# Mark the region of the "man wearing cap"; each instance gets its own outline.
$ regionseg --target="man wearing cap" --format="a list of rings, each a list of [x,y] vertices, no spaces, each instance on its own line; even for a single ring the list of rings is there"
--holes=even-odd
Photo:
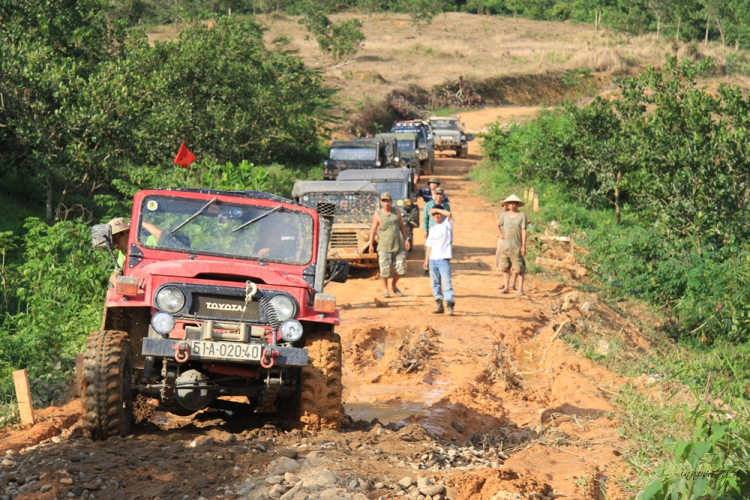
[[[122,218],[116,218],[108,222],[112,230],[112,243],[115,248],[115,258],[120,269],[124,268],[128,246],[130,224],[129,220]],[[142,221],[142,226],[151,233],[146,240],[145,246],[158,246],[158,240],[164,232],[156,226]]]
[[[526,214],[517,210],[524,205],[523,201],[514,194],[503,200],[501,204],[508,211],[501,213],[498,224],[503,241],[502,251],[500,259],[500,267],[504,275],[504,286],[500,289],[499,293],[508,293],[510,274],[511,269],[520,277],[517,295],[524,295],[523,289],[524,281],[528,220]]]
[[[433,313],[438,314],[445,312],[442,299],[446,299],[447,315],[453,315],[455,304],[451,273],[452,246],[453,240],[452,216],[450,212],[440,205],[435,205],[430,209],[429,214],[434,219],[434,224],[429,231],[425,244],[425,260],[422,268],[429,271],[433,293],[436,303]]]
[[[115,256],[119,268],[124,268],[126,257],[129,234],[130,226],[129,221],[123,218],[116,218],[108,222],[111,229],[112,239],[112,243],[115,249]]]
[[[369,252],[374,254],[374,242],[376,232],[378,236],[378,251],[380,274],[385,291],[383,297],[389,298],[388,278],[392,277],[391,290],[399,297],[405,296],[397,287],[398,278],[406,273],[406,250],[410,249],[406,228],[400,210],[392,208],[392,195],[388,192],[383,192],[380,197],[381,209],[375,212],[369,238]],[[391,270],[395,271],[392,276]]]
[[[426,203],[434,198],[434,192],[436,188],[441,184],[438,178],[433,177],[428,180],[428,187],[420,188],[417,192],[418,196],[421,196],[424,202]],[[449,201],[447,195],[444,196],[444,201]]]

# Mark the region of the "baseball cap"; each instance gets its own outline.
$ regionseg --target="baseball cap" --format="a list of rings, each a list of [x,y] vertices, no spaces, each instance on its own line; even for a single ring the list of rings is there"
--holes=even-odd
[[[440,184],[440,180],[437,178],[433,177],[428,180],[428,184],[433,183]]]
[[[444,194],[444,189],[442,187],[438,187],[434,189],[435,194]]]
[[[388,192],[383,192],[380,197],[381,200],[392,200],[392,197],[390,193]]]

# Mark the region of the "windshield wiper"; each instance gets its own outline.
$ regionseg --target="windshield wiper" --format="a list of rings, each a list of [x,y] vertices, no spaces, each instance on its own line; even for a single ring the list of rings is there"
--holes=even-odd
[[[171,230],[170,234],[174,234],[178,230],[196,218],[200,215],[212,204],[216,202],[218,198],[214,197],[200,209],[172,230]]]
[[[261,219],[269,215],[278,211],[284,207],[280,205],[250,220],[239,226],[233,229],[232,232],[235,232]]]

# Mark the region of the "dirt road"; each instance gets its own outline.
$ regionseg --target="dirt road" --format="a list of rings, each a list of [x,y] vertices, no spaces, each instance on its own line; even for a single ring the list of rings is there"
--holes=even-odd
[[[416,249],[408,255],[408,274],[399,284],[406,297],[384,299],[378,278],[359,276],[344,284],[333,284],[326,290],[337,295],[342,315],[341,333],[344,349],[345,410],[351,418],[340,432],[283,432],[276,427],[219,411],[205,411],[192,418],[158,416],[126,439],[113,438],[104,443],[92,443],[80,437],[80,429],[73,423],[79,407],[76,401],[63,408],[47,410],[48,418],[34,428],[0,433],[0,451],[6,451],[0,476],[0,498],[167,499],[197,498],[372,499],[402,497],[415,499],[600,498],[599,489],[605,487],[609,498],[625,498],[612,479],[628,470],[621,464],[617,412],[610,402],[612,389],[623,380],[575,354],[555,337],[584,315],[586,297],[561,284],[528,277],[525,297],[498,294],[499,276],[494,266],[495,224],[498,208],[485,201],[466,175],[481,156],[475,140],[467,160],[439,157],[436,172],[448,193],[455,220],[453,262],[456,316],[431,315],[434,304],[428,279],[421,270],[423,234],[416,232]],[[468,129],[478,129],[498,117],[508,120],[533,113],[533,109],[512,108],[463,114]]]

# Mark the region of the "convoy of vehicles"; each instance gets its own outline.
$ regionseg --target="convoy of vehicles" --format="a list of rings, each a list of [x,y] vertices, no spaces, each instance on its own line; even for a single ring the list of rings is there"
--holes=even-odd
[[[465,158],[468,137],[455,117],[429,119],[397,122],[390,133],[368,138],[332,142],[321,181],[297,181],[292,200],[256,191],[235,192],[188,188],[147,190],[135,193],[124,266],[118,262],[107,294],[101,330],[91,334],[87,340],[81,384],[84,433],[96,440],[129,433],[133,424],[136,396],[155,399],[158,410],[186,416],[208,407],[273,414],[295,426],[311,429],[338,428],[341,420],[341,344],[334,327],[340,323],[335,296],[323,291],[328,281],[347,281],[349,266],[378,267],[377,252],[369,253],[369,230],[382,193],[388,191],[404,216],[411,243],[414,228],[420,225],[415,183],[420,173],[433,173],[435,150],[452,149]],[[113,250],[112,226],[98,225],[92,228],[92,245]],[[225,396],[245,397],[247,404],[226,400]]]
[[[296,181],[292,193],[293,198],[303,205],[314,209],[319,203],[335,204],[336,208],[328,252],[328,258],[339,259],[349,262],[353,266],[370,268],[378,266],[377,252],[369,253],[369,235],[373,214],[379,207],[380,192],[370,181],[360,177],[354,180],[318,181]],[[387,172],[393,169],[359,169],[355,170],[345,170],[338,175],[379,172]]]
[[[406,133],[416,133],[418,137],[418,156],[420,163],[420,174],[429,174],[433,173],[435,160],[434,137],[429,123],[421,120],[410,120],[406,121],[399,121],[395,123],[390,131],[397,134]]]

